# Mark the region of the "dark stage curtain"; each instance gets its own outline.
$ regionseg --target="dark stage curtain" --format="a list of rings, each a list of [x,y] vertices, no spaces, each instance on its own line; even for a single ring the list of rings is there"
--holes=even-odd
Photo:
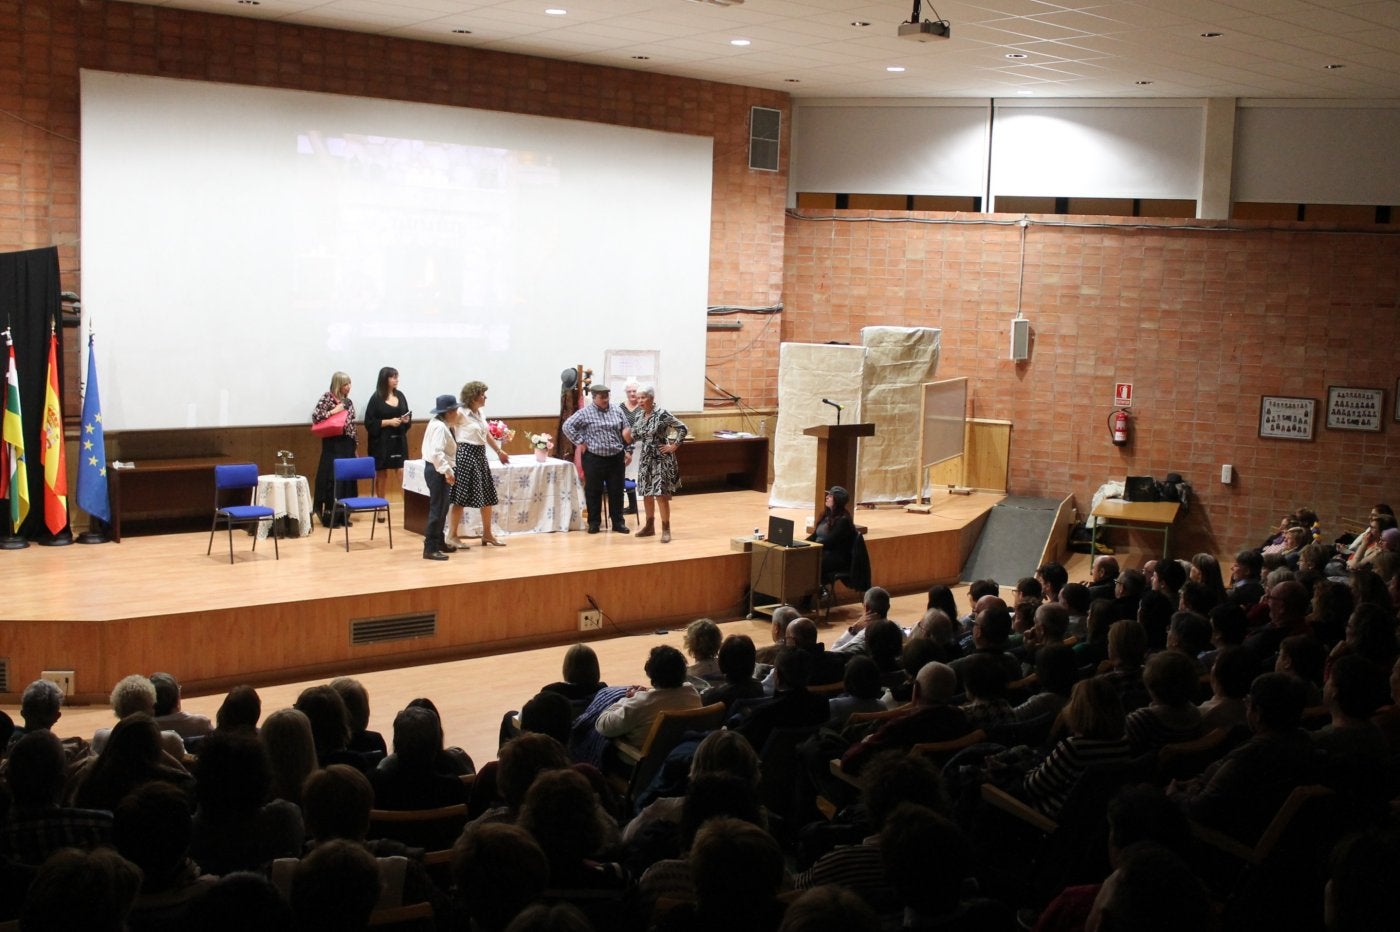
[[[40,455],[41,425],[45,393],[48,341],[51,325],[55,327],[59,342],[59,384],[62,391],[62,345],[64,334],[60,317],[60,283],[58,249],[53,247],[11,253],[0,253],[0,321],[11,330],[19,379],[29,483],[30,513],[16,533],[30,538],[50,536],[44,522],[44,473]],[[0,363],[0,374],[8,370],[8,352],[0,341],[4,361]],[[9,524],[7,509],[0,521],[0,531]]]

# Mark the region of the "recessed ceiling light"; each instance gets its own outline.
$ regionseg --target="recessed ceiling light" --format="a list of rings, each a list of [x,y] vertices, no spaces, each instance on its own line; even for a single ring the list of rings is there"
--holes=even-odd
[[[1004,56],[1008,59],[1018,60],[1021,59],[1026,59],[1028,56],[1024,53],[1008,53]]]
[[[1206,32],[1199,35],[1203,38],[1208,38],[1208,39],[1221,37],[1223,34],[1219,32]]]
[[[1324,70],[1336,70],[1341,69],[1345,67],[1345,65],[1338,63],[1331,63],[1323,66]]]
[[[464,35],[468,35],[472,34],[472,31],[468,29],[455,29],[451,31],[453,34]]]
[[[1151,85],[1153,82],[1149,80],[1141,80],[1133,82],[1139,86],[1144,86]]]
[[[633,55],[630,59],[635,60],[643,61],[650,60],[650,56],[642,55]]]
[[[560,8],[548,8],[544,10],[546,15],[559,16],[567,15],[567,10]]]
[[[741,47],[749,46],[751,44],[751,40],[740,38],[730,39],[730,44],[734,46]]]
[[[868,27],[872,24],[868,21],[852,21],[850,24],[851,26],[861,28]]]
[[[906,68],[903,66],[887,66],[885,70],[891,73],[901,73],[906,71]]]

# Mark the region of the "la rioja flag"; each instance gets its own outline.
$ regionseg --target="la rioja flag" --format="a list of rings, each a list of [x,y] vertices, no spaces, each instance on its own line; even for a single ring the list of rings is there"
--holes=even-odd
[[[30,508],[29,487],[23,430],[22,414],[15,354],[12,340],[9,344],[6,401],[3,419],[3,435],[8,461],[5,477],[12,531],[16,532],[28,516]]]

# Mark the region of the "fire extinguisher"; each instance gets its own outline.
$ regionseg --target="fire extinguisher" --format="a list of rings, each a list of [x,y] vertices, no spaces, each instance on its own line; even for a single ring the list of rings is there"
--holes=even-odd
[[[1126,447],[1129,437],[1128,433],[1130,421],[1129,409],[1119,409],[1109,416],[1109,426],[1113,445]]]

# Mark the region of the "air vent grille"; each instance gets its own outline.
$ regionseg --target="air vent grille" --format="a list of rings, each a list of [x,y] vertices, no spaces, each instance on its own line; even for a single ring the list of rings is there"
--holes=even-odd
[[[9,658],[0,658],[0,692],[10,693],[9,678]]]
[[[352,645],[363,645],[431,637],[437,635],[436,613],[424,613],[367,619],[351,619],[350,640]]]

